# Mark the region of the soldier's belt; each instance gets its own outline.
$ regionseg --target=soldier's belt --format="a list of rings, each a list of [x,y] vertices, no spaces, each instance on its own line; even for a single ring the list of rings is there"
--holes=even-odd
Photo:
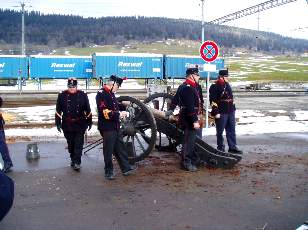
[[[82,118],[72,118],[68,117],[67,119],[66,117],[66,121],[70,123],[76,122],[80,120]]]
[[[180,106],[180,109],[186,109],[188,107],[184,106]],[[198,109],[199,111],[199,107],[194,107],[194,109]]]
[[[233,102],[233,99],[221,99],[223,100],[219,100],[222,102]]]

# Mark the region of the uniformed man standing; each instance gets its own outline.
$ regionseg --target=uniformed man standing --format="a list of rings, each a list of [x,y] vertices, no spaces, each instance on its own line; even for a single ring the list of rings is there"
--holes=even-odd
[[[169,116],[178,105],[180,108],[179,119],[179,123],[182,129],[184,129],[184,140],[182,152],[182,169],[189,171],[196,171],[197,169],[196,165],[198,164],[199,158],[197,154],[194,150],[195,142],[197,134],[197,130],[201,127],[198,120],[198,115],[200,112],[201,99],[197,88],[198,86],[198,82],[200,77],[198,68],[188,68],[186,71],[186,79],[184,83],[180,85],[171,103],[170,110],[166,112],[166,116]]]
[[[8,147],[7,146],[5,134],[4,128],[5,122],[1,112],[0,115],[0,150],[4,165],[2,171],[6,173],[10,171],[13,166],[13,164],[10,156]],[[1,97],[0,98],[0,108],[2,107],[3,101]]]
[[[115,75],[111,75],[109,80],[97,94],[96,99],[98,115],[98,128],[103,138],[103,150],[105,166],[105,178],[109,180],[114,179],[114,175],[112,157],[113,153],[116,158],[119,164],[121,170],[124,176],[130,175],[134,172],[136,168],[130,165],[128,160],[128,156],[123,139],[122,133],[120,131],[120,119],[125,118],[128,114],[122,104],[119,104],[114,94],[122,84],[123,80]]]
[[[242,154],[242,151],[238,149],[236,140],[235,125],[235,110],[236,110],[233,98],[233,93],[230,85],[228,82],[228,69],[224,69],[219,71],[219,75],[217,80],[214,85],[213,83],[209,90],[209,98],[212,109],[211,114],[215,119],[216,128],[217,144],[217,149],[221,151],[225,151],[225,148],[223,134],[224,130],[226,130],[226,136],[229,148],[228,152],[238,154]]]
[[[13,180],[6,175],[1,171],[0,172],[0,223],[2,220],[7,214],[11,208],[13,204],[14,198],[14,184]]]
[[[58,97],[56,106],[55,123],[59,132],[61,132],[61,128],[62,129],[68,145],[68,150],[70,154],[71,162],[71,166],[74,170],[79,171],[81,162],[81,158],[84,141],[84,136],[86,129],[90,130],[92,125],[92,115],[87,94],[81,90],[77,90],[77,80],[73,78],[69,78],[67,83],[68,89],[59,94]]]

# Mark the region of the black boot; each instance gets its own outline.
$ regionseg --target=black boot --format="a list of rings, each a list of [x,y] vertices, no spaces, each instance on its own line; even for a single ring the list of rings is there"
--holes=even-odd
[[[75,171],[79,171],[81,167],[80,164],[74,163],[74,165],[72,166]]]
[[[190,163],[186,162],[182,162],[181,164],[181,168],[184,170],[191,172],[194,172],[198,170],[197,167],[189,162]]]
[[[109,171],[105,171],[105,178],[108,180],[114,180],[115,179],[114,175],[113,170],[107,170]]]
[[[6,173],[10,172],[12,167],[13,167],[13,164],[11,163],[5,163],[3,169],[1,170],[5,173]]]
[[[235,149],[229,149],[228,152],[234,154],[243,154],[243,152],[237,148]]]
[[[130,167],[127,171],[123,172],[124,177],[125,176],[128,176],[134,174],[136,172],[137,168],[136,166],[130,166]]]

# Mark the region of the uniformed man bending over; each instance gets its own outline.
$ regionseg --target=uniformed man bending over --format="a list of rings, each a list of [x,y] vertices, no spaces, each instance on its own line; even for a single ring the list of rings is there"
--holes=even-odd
[[[179,87],[171,103],[170,110],[166,112],[166,116],[169,116],[178,105],[180,108],[179,119],[179,123],[182,129],[184,129],[184,139],[182,153],[182,168],[188,171],[196,171],[197,169],[196,165],[198,164],[199,158],[197,154],[194,150],[195,141],[196,139],[197,131],[200,127],[198,119],[198,115],[200,111],[201,102],[200,95],[197,88],[199,79],[200,78],[198,68],[188,68],[186,71],[186,80]]]
[[[112,154],[114,154],[118,162],[122,172],[124,176],[130,175],[134,172],[136,168],[130,165],[128,159],[128,155],[124,144],[122,135],[120,131],[120,118],[124,118],[128,115],[123,105],[118,103],[114,93],[116,92],[121,85],[123,80],[115,75],[111,75],[109,80],[97,94],[96,99],[98,114],[98,128],[103,138],[103,150],[105,166],[105,178],[110,180],[114,179],[113,165],[112,160]]]
[[[81,163],[81,158],[84,141],[84,136],[86,129],[90,130],[92,126],[92,115],[87,94],[82,91],[77,89],[77,80],[73,78],[68,78],[68,89],[59,94],[58,97],[56,106],[55,123],[59,132],[63,129],[63,132],[68,144],[68,150],[70,154],[71,162],[71,166],[74,170],[79,171]]]
[[[217,149],[221,151],[225,151],[225,148],[223,134],[224,130],[226,130],[226,136],[229,148],[228,152],[238,154],[242,154],[242,151],[238,149],[237,145],[235,129],[235,105],[233,99],[233,93],[230,85],[228,81],[229,74],[227,68],[219,71],[218,78],[214,85],[213,83],[209,90],[209,98],[211,105],[212,109],[211,114],[215,119],[216,128],[217,144]]]

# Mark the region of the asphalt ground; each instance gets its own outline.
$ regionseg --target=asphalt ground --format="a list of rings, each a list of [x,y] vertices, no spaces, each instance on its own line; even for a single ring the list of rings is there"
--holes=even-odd
[[[13,171],[9,175],[15,180],[15,199],[13,208],[0,224],[0,230],[23,229],[29,230],[74,229],[216,229],[263,229],[294,229],[308,218],[308,150],[307,141],[308,133],[276,134],[239,136],[238,140],[245,153],[242,161],[231,170],[201,168],[195,174],[179,170],[179,157],[174,153],[159,153],[155,151],[144,161],[138,164],[137,174],[126,177],[122,176],[116,164],[116,178],[113,182],[105,180],[103,173],[103,161],[101,149],[97,148],[82,157],[82,168],[79,173],[72,170],[69,165],[69,159],[64,141],[38,143],[41,157],[38,161],[28,162],[26,158],[26,148],[27,142],[18,142],[9,146],[15,166]],[[207,137],[207,143],[215,144],[215,137]]]

